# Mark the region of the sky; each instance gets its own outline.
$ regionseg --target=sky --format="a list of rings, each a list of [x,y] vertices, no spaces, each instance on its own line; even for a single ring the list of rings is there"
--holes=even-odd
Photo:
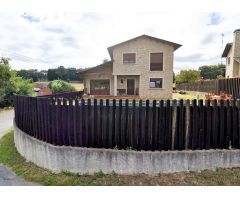
[[[107,47],[144,34],[181,44],[183,46],[174,52],[174,71],[178,72],[182,69],[198,69],[198,67],[204,65],[217,64],[221,62],[222,46],[222,33],[224,34],[223,41],[223,49],[225,44],[233,41],[233,30],[240,28],[240,12],[225,10],[216,11],[210,10],[196,10],[189,12],[189,10],[181,11],[174,9],[169,13],[164,10],[150,9],[137,9],[129,11],[132,5],[125,11],[122,9],[116,9],[112,12],[96,9],[82,9],[64,10],[64,7],[56,12],[51,10],[44,13],[42,11],[25,9],[6,12],[0,11],[0,56],[6,56],[11,58],[11,65],[13,69],[29,69],[36,68],[41,70],[60,66],[82,68],[95,66],[101,63],[104,58],[110,59],[107,51]],[[113,5],[108,4],[108,6],[117,6]]]

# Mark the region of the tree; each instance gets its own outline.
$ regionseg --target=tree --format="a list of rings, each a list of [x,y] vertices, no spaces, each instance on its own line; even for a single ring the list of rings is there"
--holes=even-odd
[[[0,61],[0,88],[4,87],[5,84],[7,80],[8,81],[11,76],[10,68],[9,63],[8,61],[10,60],[6,58],[1,58]]]
[[[63,79],[66,74],[67,73],[65,68],[63,67],[65,66],[61,66],[57,68],[57,71],[58,79],[65,80]]]
[[[224,77],[225,75],[225,70],[226,66],[222,64],[217,64],[219,65],[207,65],[199,67],[200,76],[204,78],[205,79],[218,79],[218,76]]]
[[[48,69],[47,74],[47,79],[50,81],[57,80],[58,78],[57,69]]]
[[[33,69],[27,70],[24,69],[17,71],[17,76],[19,76],[25,79],[28,79],[32,81],[33,82],[41,81],[43,80],[47,80],[47,71],[41,70],[43,71],[38,71],[37,69]]]
[[[49,83],[49,87],[50,87],[53,93],[57,93],[70,92],[76,91],[76,90],[73,86],[66,82],[61,80],[56,80],[54,81],[53,81]]]
[[[33,91],[33,84],[30,83],[30,81],[17,76],[13,73],[10,79],[6,85],[4,89],[4,99],[3,97],[4,106],[9,106],[13,105],[13,98],[14,94],[17,94],[27,96],[31,96],[34,94]]]
[[[10,69],[9,60],[8,58],[1,58],[0,61],[0,107],[11,106],[13,103],[13,95],[14,93],[24,95],[32,95],[33,93],[33,86],[28,80],[24,80],[23,78],[16,76],[16,72]]]
[[[192,82],[200,79],[200,73],[196,70],[181,70],[179,74],[176,75],[175,80],[176,78],[176,83],[181,83]]]

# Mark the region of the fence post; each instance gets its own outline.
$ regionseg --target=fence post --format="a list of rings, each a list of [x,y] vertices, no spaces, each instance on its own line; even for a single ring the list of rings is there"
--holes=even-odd
[[[172,103],[173,110],[172,121],[172,135],[171,140],[172,138],[171,143],[171,150],[174,150],[175,138],[176,133],[177,119],[177,101],[174,99]]]
[[[185,115],[185,149],[187,150],[189,147],[189,139],[190,123],[190,100],[188,100],[190,99],[186,100],[185,105],[186,110]]]

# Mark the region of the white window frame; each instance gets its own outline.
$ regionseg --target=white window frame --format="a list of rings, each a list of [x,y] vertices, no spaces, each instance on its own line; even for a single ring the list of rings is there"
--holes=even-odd
[[[157,90],[162,89],[164,89],[164,78],[162,77],[150,77],[149,80],[148,85],[149,89]],[[150,87],[150,79],[162,79],[162,87],[160,88],[155,88],[157,87],[154,88]]]

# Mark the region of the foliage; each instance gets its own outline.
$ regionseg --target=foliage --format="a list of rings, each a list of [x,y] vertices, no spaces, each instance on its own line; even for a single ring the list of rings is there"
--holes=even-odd
[[[60,66],[60,67],[53,69],[48,69],[47,73],[47,77],[49,81],[51,81],[59,79],[66,81],[77,81],[82,80],[77,74],[78,71],[80,71],[80,69],[77,70],[76,68],[65,68],[64,66]]]
[[[0,65],[0,107],[12,106],[13,104],[13,96],[15,92],[15,94],[26,95],[33,95],[33,86],[29,81],[15,75],[17,74],[12,70],[11,69],[9,63],[9,59],[5,58],[1,58]]]
[[[13,73],[11,77],[3,89],[3,92],[1,96],[0,94],[0,107],[11,106],[13,105],[13,98],[14,94],[17,94],[27,96],[31,96],[34,94],[33,91],[33,85],[27,80],[17,76]]]
[[[175,80],[176,78],[176,83],[181,83],[192,82],[200,79],[200,73],[196,70],[181,70],[179,74],[176,75]]]
[[[33,82],[42,81],[46,81],[47,79],[47,71],[45,70],[38,71],[37,69],[33,69],[27,70],[24,69],[17,71],[17,75],[25,79],[29,79],[30,80]]]
[[[226,66],[222,64],[217,64],[219,65],[207,65],[199,67],[200,76],[204,78],[202,79],[218,79],[218,75],[219,76],[225,77],[225,70]]]
[[[56,69],[48,69],[47,73],[47,77],[48,81],[58,80],[56,79],[58,79],[58,75]]]
[[[10,67],[8,61],[9,60],[5,58],[1,58],[0,61],[0,90],[3,89],[3,88],[9,79],[10,79],[11,75]]]
[[[53,93],[57,93],[70,92],[76,91],[76,89],[70,84],[62,80],[55,80],[57,81],[53,81],[49,83],[49,87],[52,89]]]

